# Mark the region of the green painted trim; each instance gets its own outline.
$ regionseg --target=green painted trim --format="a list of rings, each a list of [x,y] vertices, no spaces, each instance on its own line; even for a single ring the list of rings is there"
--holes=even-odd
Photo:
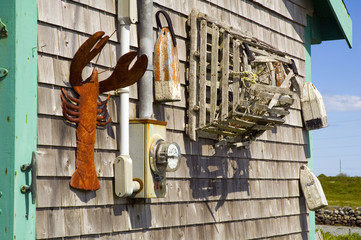
[[[352,22],[347,10],[342,0],[326,0],[332,12],[332,13],[325,7],[324,3],[316,7],[315,11],[319,10],[319,14],[325,14],[325,20],[322,15],[314,15],[313,17],[307,16],[307,25],[305,29],[305,70],[306,82],[312,82],[311,65],[311,45],[320,43],[324,40],[346,39],[349,47],[352,48]],[[308,143],[308,166],[313,172],[314,168],[313,150],[312,152],[313,142],[312,131],[308,131],[307,135]],[[309,211],[310,239],[315,240],[316,236],[315,233],[316,229],[315,218],[315,211]],[[326,16],[331,14],[333,17],[329,18]],[[335,28],[336,22],[339,28]],[[320,7],[324,9],[316,9]],[[318,2],[319,5],[322,2]]]
[[[318,0],[313,2],[314,4],[314,12],[312,18],[312,44],[318,44],[324,41],[330,40],[345,39],[347,43],[350,48],[352,47],[352,21],[344,4],[342,0]]]
[[[321,22],[318,16],[313,16],[311,19],[310,16],[308,21],[312,23],[309,24],[312,26],[310,32],[311,30],[311,44],[320,44],[322,41],[323,40],[321,32],[322,32]]]
[[[313,22],[311,17],[307,16],[307,25],[305,29],[305,66],[306,82],[310,82],[312,81],[311,76],[311,53],[312,31],[313,27],[312,24]],[[308,166],[312,171],[313,169],[313,162],[312,143],[313,145],[312,138],[312,131],[308,131],[307,135],[308,141],[308,145],[307,149],[308,155]],[[316,239],[315,230],[315,212],[310,210],[309,214],[310,236],[310,240],[314,240]]]
[[[21,186],[25,184],[30,184],[32,174],[21,172],[21,165],[31,162],[32,152],[36,152],[37,144],[37,0],[0,0],[0,18],[7,25],[8,35],[6,38],[0,38],[0,67],[8,69],[8,74],[0,80],[0,130],[1,134],[0,143],[0,157],[1,161],[0,170],[0,192],[2,192],[0,199],[0,239],[36,239],[35,225],[36,221],[36,204],[32,204],[30,193],[24,194],[20,191]]]
[[[352,48],[352,21],[346,8],[342,0],[328,0],[328,3],[338,24],[340,29],[341,29],[342,33],[348,44],[349,48]]]
[[[308,154],[309,152],[308,161],[308,166],[313,172],[314,168],[314,163],[312,147],[313,147],[313,140],[312,131],[308,131],[307,135],[308,139]],[[310,238],[311,240],[315,240],[316,238],[316,227],[315,216],[315,212],[313,211],[309,211],[309,215],[310,233]]]

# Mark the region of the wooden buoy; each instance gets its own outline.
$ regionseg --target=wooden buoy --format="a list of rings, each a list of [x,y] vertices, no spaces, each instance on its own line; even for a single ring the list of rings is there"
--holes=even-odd
[[[177,49],[176,42],[171,21],[169,15],[165,11],[161,10],[156,13],[157,26],[159,30],[161,30],[155,46],[154,61],[154,75],[155,79],[154,83],[155,91],[155,101],[168,102],[180,101],[181,99],[180,72],[179,74],[179,62]],[[159,15],[161,12],[167,20],[168,26],[166,27],[162,27],[160,22]]]
[[[300,184],[309,210],[316,210],[324,207],[328,205],[325,195],[320,182],[318,179],[306,165],[302,165],[300,169]]]
[[[328,126],[327,116],[325,107],[322,96],[315,86],[310,82],[306,82],[303,88],[301,102],[303,118],[306,130],[311,130],[323,128]]]

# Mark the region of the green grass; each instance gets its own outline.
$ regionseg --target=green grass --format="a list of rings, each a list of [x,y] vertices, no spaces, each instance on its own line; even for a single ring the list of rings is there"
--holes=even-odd
[[[321,183],[327,199],[329,206],[337,206],[342,207],[347,206],[355,208],[356,207],[361,207],[361,177],[349,177],[341,175],[336,177],[332,176],[328,177],[322,174],[317,177]]]
[[[322,235],[324,240],[361,240],[361,236],[359,234],[355,233],[354,233],[351,235],[338,235],[338,236],[330,234],[329,232],[324,232],[321,230]]]

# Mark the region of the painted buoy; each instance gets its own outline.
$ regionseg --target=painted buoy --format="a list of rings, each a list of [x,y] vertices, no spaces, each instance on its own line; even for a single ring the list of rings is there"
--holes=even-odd
[[[320,182],[318,179],[306,165],[302,165],[300,169],[300,184],[309,210],[315,210],[319,209],[328,205],[325,195]]]
[[[310,82],[306,82],[303,88],[301,101],[302,113],[305,126],[306,130],[311,130],[323,128],[328,126],[327,116],[325,107],[322,96],[315,86]]]
[[[154,74],[155,82],[154,80],[155,94],[155,101],[168,102],[181,101],[181,91],[180,80],[179,63],[178,54],[176,44],[176,40],[174,34],[172,24],[169,15],[165,11],[161,10],[156,13],[157,26],[159,30],[161,30],[158,38],[156,42],[154,56]],[[164,15],[168,23],[168,27],[162,27],[160,22],[159,15],[161,13]]]

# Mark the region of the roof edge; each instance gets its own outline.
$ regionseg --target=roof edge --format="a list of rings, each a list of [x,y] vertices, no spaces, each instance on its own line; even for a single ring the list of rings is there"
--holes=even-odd
[[[331,9],[337,23],[343,35],[345,40],[346,40],[349,47],[350,48],[352,48],[352,21],[347,9],[346,6],[343,1],[339,0],[327,0],[328,3]]]

